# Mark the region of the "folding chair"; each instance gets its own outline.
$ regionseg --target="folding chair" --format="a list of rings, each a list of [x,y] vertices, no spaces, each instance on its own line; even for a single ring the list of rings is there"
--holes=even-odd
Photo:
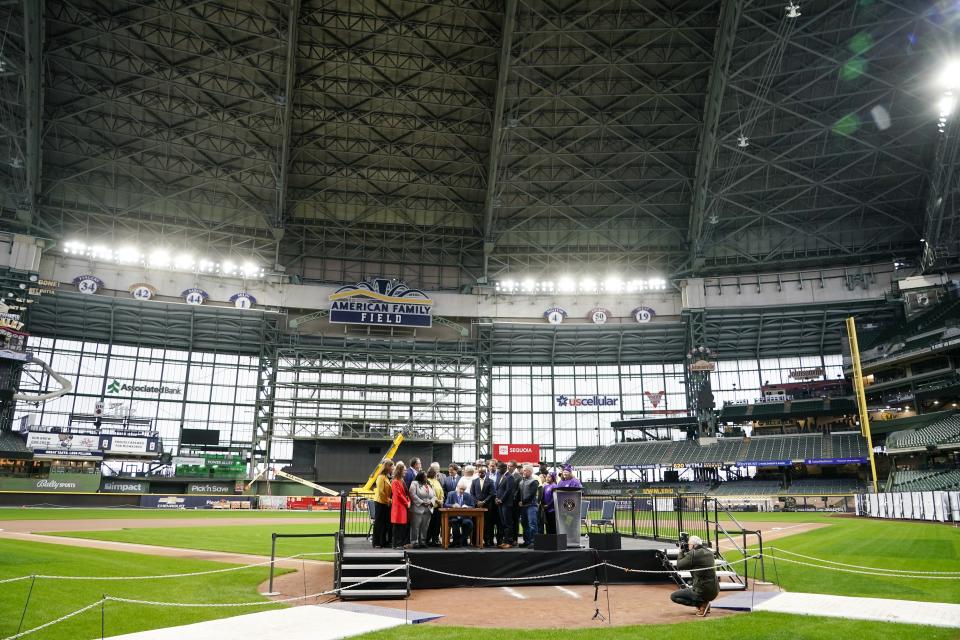
[[[615,515],[616,509],[616,500],[603,500],[600,518],[592,521],[590,525],[596,527],[602,531],[602,527],[607,526],[610,530],[616,531]]]
[[[372,533],[374,526],[375,520],[376,506],[376,502],[372,499],[367,498],[367,507],[369,518],[369,527],[367,537],[368,539],[372,540]]]

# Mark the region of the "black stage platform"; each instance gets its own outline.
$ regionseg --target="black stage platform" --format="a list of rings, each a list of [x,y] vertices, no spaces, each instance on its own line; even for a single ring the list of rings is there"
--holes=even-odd
[[[464,548],[413,550],[405,551],[412,565],[418,565],[435,571],[488,578],[511,578],[562,573],[591,566],[603,560],[628,568],[662,571],[664,567],[658,557],[671,543],[623,537],[621,550],[603,551],[585,548],[562,551],[539,551],[515,548],[509,550]],[[516,581],[485,580],[447,576],[420,569],[411,568],[411,587],[415,589],[457,587],[503,586],[507,584],[522,585],[557,585],[605,583],[657,583],[671,580],[667,574],[630,573],[606,567],[559,576],[532,580]],[[348,537],[345,541],[345,553],[388,554],[397,553],[388,549],[373,549],[368,538]],[[582,542],[586,548],[589,540],[584,537]]]

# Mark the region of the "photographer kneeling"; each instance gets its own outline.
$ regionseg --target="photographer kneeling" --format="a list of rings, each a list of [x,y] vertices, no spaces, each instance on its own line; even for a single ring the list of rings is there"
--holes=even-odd
[[[703,546],[702,540],[697,536],[690,536],[687,544],[681,538],[681,548],[676,567],[678,571],[690,571],[692,587],[674,591],[671,595],[671,600],[678,604],[697,607],[696,615],[703,617],[710,612],[710,602],[718,596],[719,586],[716,573],[714,552],[710,549]]]

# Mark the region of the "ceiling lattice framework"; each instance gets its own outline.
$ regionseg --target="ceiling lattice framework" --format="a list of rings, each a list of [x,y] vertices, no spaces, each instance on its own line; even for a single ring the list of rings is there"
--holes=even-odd
[[[93,242],[141,241],[275,263],[306,280],[349,281],[383,272],[427,288],[456,289],[488,276],[611,270],[672,276],[755,271],[919,257],[923,235],[936,242],[926,262],[939,268],[960,252],[955,229],[955,126],[938,135],[932,78],[953,46],[960,15],[946,5],[917,2],[807,0],[799,18],[787,18],[781,0],[418,0],[111,0],[20,0],[0,4],[0,185],[3,227],[56,239],[78,236]]]

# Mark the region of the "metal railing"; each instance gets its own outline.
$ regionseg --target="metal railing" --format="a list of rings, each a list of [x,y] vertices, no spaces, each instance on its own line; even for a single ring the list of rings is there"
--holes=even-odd
[[[756,576],[759,568],[761,580],[765,581],[765,569],[763,551],[763,543],[762,532],[758,530],[746,529],[726,507],[717,498],[706,498],[704,502],[704,509],[708,511],[712,502],[712,520],[708,524],[713,526],[713,549],[719,550],[721,536],[734,547],[737,552],[743,557],[755,556],[754,563],[754,570],[752,575]],[[757,538],[758,545],[756,554],[751,552],[748,541],[748,536],[753,536]],[[732,529],[727,529],[720,520],[721,513],[734,525]],[[747,560],[744,565],[744,576],[751,576]],[[738,545],[737,537],[741,538]]]
[[[698,536],[705,540],[710,540],[710,531],[706,506],[706,497],[702,494],[634,495],[611,496],[607,495],[586,495],[582,498],[589,503],[588,520],[597,520],[602,512],[604,501],[614,500],[616,504],[614,519],[614,529],[622,535],[632,537],[677,542],[681,531]]]

